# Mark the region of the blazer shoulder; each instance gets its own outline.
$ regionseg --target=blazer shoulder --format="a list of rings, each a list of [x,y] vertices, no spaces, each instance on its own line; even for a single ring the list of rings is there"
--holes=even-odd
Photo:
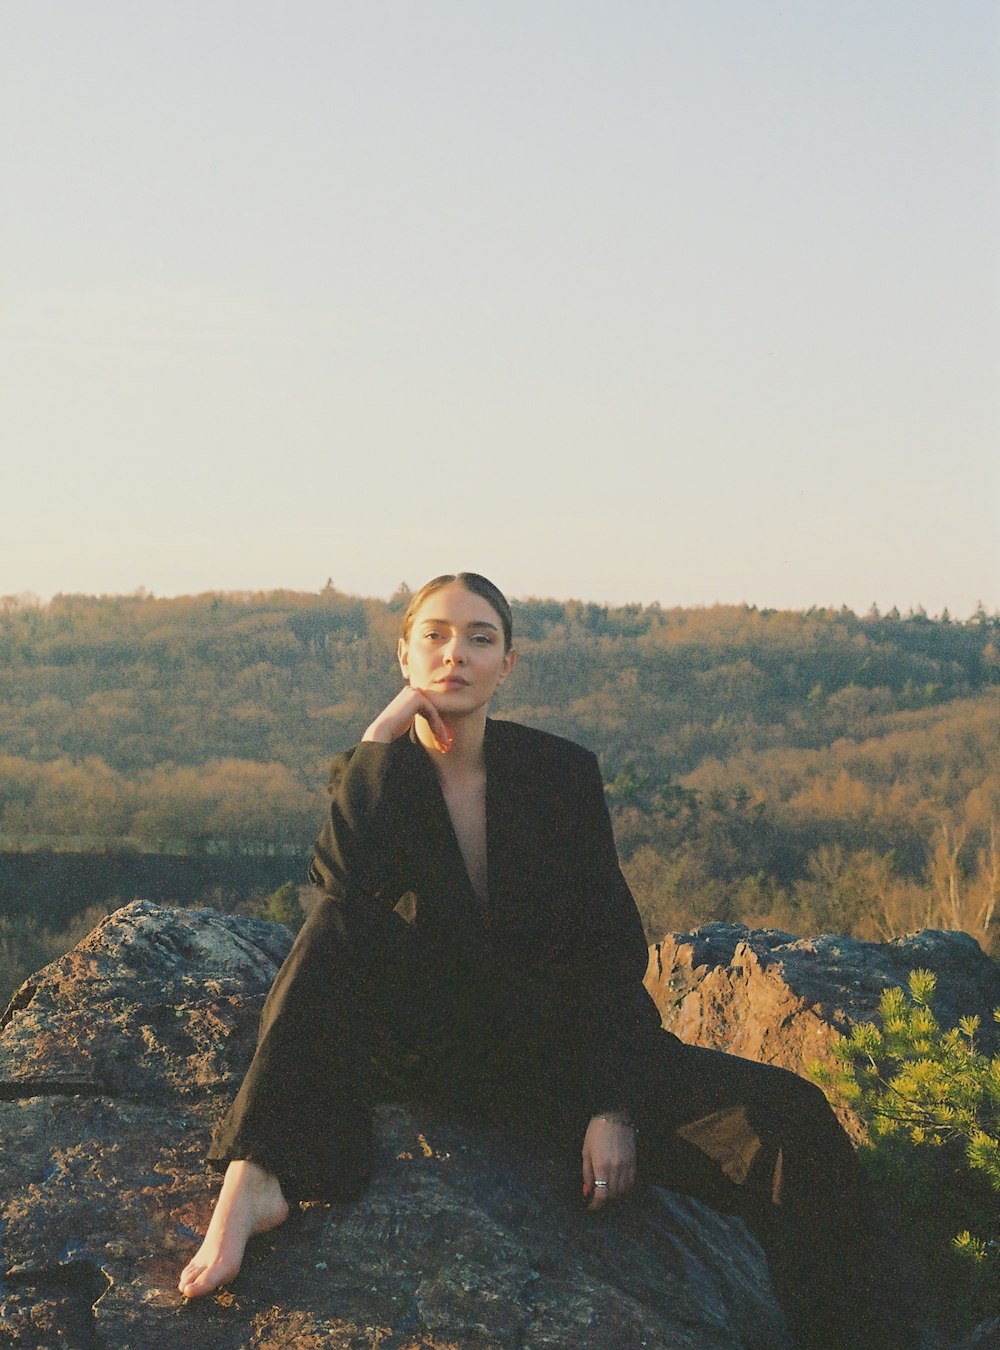
[[[327,790],[333,797],[376,798],[383,793],[388,783],[395,780],[405,762],[413,756],[407,739],[403,739],[387,744],[363,741],[337,754],[330,765]]]
[[[512,721],[496,721],[490,720],[489,733],[501,758],[527,768],[564,774],[594,772],[597,767],[597,759],[594,753],[585,747],[566,738]]]

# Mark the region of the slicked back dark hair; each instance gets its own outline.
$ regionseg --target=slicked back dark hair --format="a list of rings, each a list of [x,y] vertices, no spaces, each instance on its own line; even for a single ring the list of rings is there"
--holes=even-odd
[[[461,572],[457,574],[444,574],[427,582],[413,595],[403,615],[400,627],[400,637],[404,642],[408,641],[411,629],[417,613],[425,600],[437,591],[451,584],[457,584],[486,600],[500,618],[504,638],[505,652],[512,648],[513,620],[510,605],[498,587],[483,575],[472,572]]]

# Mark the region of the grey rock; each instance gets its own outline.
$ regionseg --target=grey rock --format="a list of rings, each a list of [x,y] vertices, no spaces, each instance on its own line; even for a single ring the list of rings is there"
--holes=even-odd
[[[259,1012],[273,977],[291,944],[291,935],[281,925],[204,910],[165,909],[146,901],[135,901],[104,921],[75,948],[24,983],[0,1019],[0,1098],[30,1095],[37,1080],[40,1092],[124,1094],[144,1101],[199,1097],[238,1084],[253,1047]]]
[[[79,946],[26,983],[0,1021],[0,1345],[155,1350],[159,1347],[381,1347],[385,1350],[678,1348],[781,1347],[787,1344],[760,1250],[737,1220],[722,1217],[691,1200],[654,1190],[599,1217],[581,1211],[574,1174],[526,1156],[499,1134],[471,1134],[433,1112],[401,1105],[381,1107],[376,1123],[380,1157],[372,1189],[355,1205],[298,1207],[286,1225],[252,1242],[243,1271],[230,1288],[188,1305],[176,1292],[176,1278],[207,1224],[217,1186],[201,1162],[213,1122],[227,1106],[250,1059],[261,1002],[291,938],[276,925],[204,911],[173,910],[137,901],[109,917]]]
[[[712,923],[685,934],[670,934],[651,948],[646,985],[660,1009],[663,1025],[686,1041],[801,1071],[812,1060],[828,1060],[832,1043],[855,1022],[872,1020],[884,987],[905,986],[913,968],[931,969],[938,977],[934,1009],[944,1026],[954,1026],[963,1014],[980,1013],[984,1045],[996,1035],[992,1012],[1000,1003],[1000,966],[966,933],[927,930],[883,944],[830,935],[801,940],[779,930],[752,930],[743,926]]]

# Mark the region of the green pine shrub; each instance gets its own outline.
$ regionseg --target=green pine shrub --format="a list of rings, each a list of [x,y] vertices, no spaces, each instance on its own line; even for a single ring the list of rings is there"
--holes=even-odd
[[[287,881],[266,897],[259,910],[260,916],[274,922],[282,924],[296,934],[302,926],[306,917],[299,898],[299,887],[292,881]]]
[[[874,1186],[885,1194],[901,1241],[913,1252],[930,1315],[956,1333],[1000,1312],[1000,1056],[985,1054],[978,1046],[979,1016],[963,1017],[956,1028],[943,1031],[931,1008],[937,977],[925,969],[910,973],[908,993],[899,987],[884,989],[874,1022],[857,1024],[835,1047],[834,1065],[810,1064],[808,1073],[823,1086],[833,1104],[848,1104],[867,1125],[867,1139],[859,1154]],[[1000,1007],[993,1016],[1000,1023]]]

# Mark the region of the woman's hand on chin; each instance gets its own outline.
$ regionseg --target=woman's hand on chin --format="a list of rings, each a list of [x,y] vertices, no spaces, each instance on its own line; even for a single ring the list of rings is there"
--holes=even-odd
[[[426,719],[436,748],[444,754],[452,747],[452,734],[426,692],[411,686],[405,686],[373,721],[364,734],[362,741],[389,743],[408,733],[416,715]]]
[[[636,1155],[635,1134],[631,1126],[605,1116],[595,1116],[589,1123],[583,1143],[582,1157],[583,1167],[583,1193],[589,1210],[599,1210],[608,1202],[622,1197],[632,1189],[636,1174]]]

